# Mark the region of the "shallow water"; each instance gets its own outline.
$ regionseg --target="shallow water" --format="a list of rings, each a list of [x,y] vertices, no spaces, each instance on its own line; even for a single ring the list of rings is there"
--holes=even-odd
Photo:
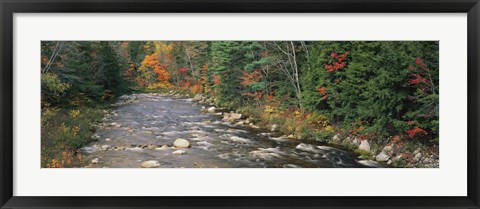
[[[98,141],[83,149],[88,160],[98,158],[98,163],[90,165],[86,167],[129,168],[139,168],[141,163],[148,160],[156,160],[160,162],[162,168],[182,167],[187,168],[298,168],[339,167],[368,167],[366,163],[350,152],[316,143],[312,144],[304,143],[278,136],[267,131],[221,121],[222,115],[211,113],[202,113],[200,105],[190,99],[186,98],[148,94],[136,94],[136,102],[120,105],[111,109],[104,120],[105,125],[97,128],[97,134],[101,137]],[[187,139],[191,144],[191,148],[181,149],[187,152],[181,156],[172,154],[176,149],[171,146],[177,138]],[[161,145],[168,145],[168,148],[160,149]],[[103,145],[106,149],[102,150]]]

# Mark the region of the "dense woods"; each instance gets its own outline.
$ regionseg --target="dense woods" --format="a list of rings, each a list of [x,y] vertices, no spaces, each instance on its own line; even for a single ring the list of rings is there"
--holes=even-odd
[[[42,92],[42,166],[59,167],[74,163],[82,157],[77,150],[88,142],[92,133],[90,124],[99,119],[99,109],[117,97],[134,92],[165,92],[172,91],[186,93],[192,96],[199,94],[212,98],[214,104],[253,117],[256,124],[263,127],[278,126],[279,131],[289,134],[300,140],[313,140],[341,144],[336,138],[340,137],[360,141],[368,141],[374,154],[390,143],[412,152],[419,147],[427,147],[438,151],[439,131],[439,42],[421,41],[139,41],[57,42],[42,42],[41,72]]]

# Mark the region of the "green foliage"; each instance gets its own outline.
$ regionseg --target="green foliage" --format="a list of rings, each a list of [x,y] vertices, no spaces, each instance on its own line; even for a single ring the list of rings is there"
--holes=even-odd
[[[42,104],[48,104],[56,106],[75,106],[85,104],[92,105],[103,102],[107,94],[111,94],[111,98],[126,93],[131,83],[128,83],[124,77],[124,70],[127,69],[127,57],[123,57],[119,52],[119,46],[109,42],[95,42],[83,41],[79,42],[75,41],[71,42],[48,42],[42,42]]]
[[[422,122],[419,118],[426,110],[421,106],[438,104],[438,94],[420,91],[408,84],[412,73],[408,67],[415,63],[416,57],[428,57],[434,64],[428,63],[434,85],[438,87],[438,53],[438,42],[313,42],[310,46],[310,54],[319,55],[309,60],[309,65],[303,67],[303,99],[302,103],[309,110],[330,115],[336,123],[340,123],[349,126],[353,123],[363,123],[363,129],[362,134],[375,136],[377,141],[383,139],[390,135],[400,135],[405,133],[409,127],[405,125],[406,119]],[[334,54],[346,54],[345,67],[329,72],[328,66],[335,62]],[[419,127],[426,129],[432,136],[437,134],[438,124],[432,116]],[[412,100],[408,100],[409,97],[419,98]]]
[[[104,91],[110,91],[113,95],[118,96],[126,92],[127,88],[126,88],[124,79],[122,75],[122,69],[125,68],[125,64],[120,61],[118,56],[109,42],[100,42],[99,48],[98,61],[98,72],[99,76],[97,82],[103,86]]]
[[[220,76],[220,81],[218,84],[214,84],[213,87],[217,90],[219,102],[227,106],[231,107],[235,107],[239,106],[241,101],[239,96],[241,93],[241,87],[239,78],[241,75],[241,69],[243,68],[244,58],[242,51],[242,47],[241,42],[228,41],[219,41],[217,42],[213,42],[211,48],[211,69],[215,75]]]

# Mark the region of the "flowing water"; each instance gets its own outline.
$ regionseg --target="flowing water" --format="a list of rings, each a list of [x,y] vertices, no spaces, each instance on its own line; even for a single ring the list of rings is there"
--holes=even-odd
[[[131,103],[121,103],[110,110],[104,119],[104,125],[97,128],[98,141],[82,149],[86,154],[87,159],[97,161],[86,167],[115,168],[140,168],[140,164],[145,161],[156,160],[160,163],[161,168],[262,168],[299,168],[336,167],[377,167],[378,164],[360,159],[350,152],[316,143],[305,143],[279,136],[267,131],[223,121],[221,113],[203,113],[201,105],[188,98],[171,96],[163,96],[156,94],[135,94]],[[172,145],[177,138],[187,139],[191,144],[191,148],[182,148],[186,153],[180,155],[172,154],[176,149]]]

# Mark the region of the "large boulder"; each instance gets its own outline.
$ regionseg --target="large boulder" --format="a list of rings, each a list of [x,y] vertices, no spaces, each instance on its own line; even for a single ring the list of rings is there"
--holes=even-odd
[[[179,138],[175,140],[173,145],[178,148],[186,148],[190,147],[190,142],[188,140]]]
[[[360,150],[367,151],[369,152],[370,150],[370,146],[367,140],[361,140],[361,142],[359,148]]]
[[[160,167],[160,162],[156,160],[148,160],[150,161],[146,161],[142,162],[140,166],[143,168],[156,168]]]

